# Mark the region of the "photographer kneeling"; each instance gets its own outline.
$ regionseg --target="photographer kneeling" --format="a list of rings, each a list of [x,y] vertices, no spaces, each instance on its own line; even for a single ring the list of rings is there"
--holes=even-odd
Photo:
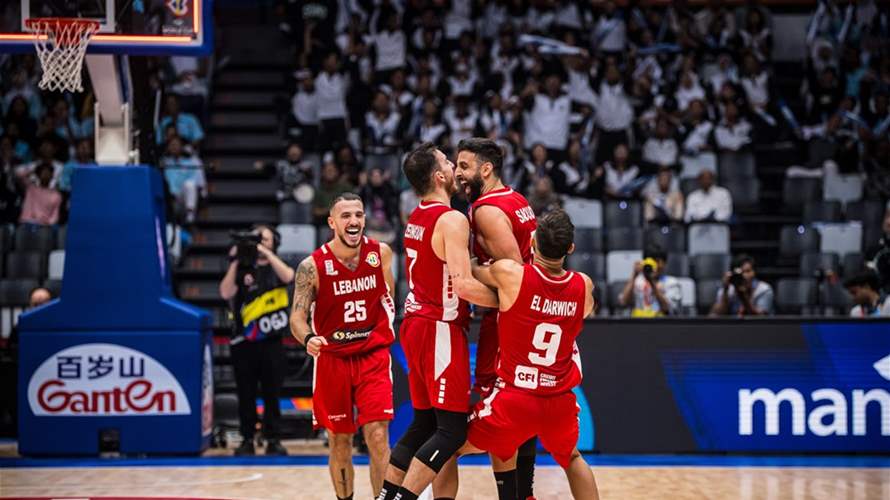
[[[234,329],[231,346],[239,404],[240,430],[243,440],[234,455],[251,455],[255,454],[253,441],[257,419],[256,410],[257,382],[261,383],[264,403],[263,434],[267,441],[266,455],[287,455],[286,449],[280,444],[278,433],[280,417],[279,395],[284,376],[285,360],[281,336],[289,331],[289,295],[286,287],[294,280],[294,270],[275,254],[281,237],[269,226],[257,225],[252,232],[232,233],[234,245],[229,254],[231,261],[227,271],[219,286],[220,296],[229,302],[234,318]]]
[[[774,293],[772,288],[768,283],[758,280],[754,268],[754,261],[752,257],[743,254],[735,258],[730,270],[723,275],[723,286],[718,290],[716,300],[710,312],[711,316],[733,315],[738,317],[768,315],[773,314],[773,303]]]

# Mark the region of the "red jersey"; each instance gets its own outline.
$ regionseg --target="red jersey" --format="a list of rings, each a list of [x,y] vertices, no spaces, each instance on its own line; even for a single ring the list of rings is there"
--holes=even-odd
[[[339,261],[326,243],[312,254],[318,275],[318,288],[315,302],[312,307],[312,327],[315,334],[326,338],[329,344],[323,348],[324,354],[346,356],[369,351],[392,344],[395,338],[392,324],[395,313],[394,303],[388,293],[383,271],[380,243],[364,236],[361,246],[358,267],[353,271]]]
[[[523,265],[524,272],[518,296],[509,310],[500,312],[498,319],[498,335],[500,346],[499,364],[497,370],[499,378],[510,386],[531,391],[540,395],[551,395],[569,391],[581,382],[581,371],[574,354],[575,340],[583,327],[586,287],[584,280],[579,274],[570,271],[558,278],[549,275],[535,264]]]
[[[478,207],[488,205],[495,206],[505,213],[511,223],[513,234],[517,242],[522,257],[523,263],[528,264],[533,261],[532,246],[532,240],[536,225],[536,217],[526,198],[522,195],[508,187],[506,187],[485,194],[472,203],[469,217],[473,236],[473,252],[480,263],[487,263],[492,259],[484,250],[477,239],[478,231],[473,214]]]
[[[409,217],[404,236],[404,242],[406,257],[406,274],[410,291],[405,301],[405,318],[416,316],[438,321],[457,324],[463,327],[469,326],[469,310],[468,303],[457,296],[453,289],[447,264],[436,255],[432,246],[432,239],[436,223],[442,215],[452,210],[448,205],[437,202],[421,202]]]

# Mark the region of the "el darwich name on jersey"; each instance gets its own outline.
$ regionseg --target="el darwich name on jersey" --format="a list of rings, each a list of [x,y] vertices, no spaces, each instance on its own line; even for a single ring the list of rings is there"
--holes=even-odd
[[[347,294],[372,290],[377,288],[376,275],[371,275],[350,280],[339,280],[333,282],[333,292],[335,296],[345,295]]]
[[[571,317],[575,315],[578,307],[577,301],[558,301],[547,299],[542,299],[539,295],[534,295],[530,306],[532,310],[546,314],[558,316],[562,316]]]

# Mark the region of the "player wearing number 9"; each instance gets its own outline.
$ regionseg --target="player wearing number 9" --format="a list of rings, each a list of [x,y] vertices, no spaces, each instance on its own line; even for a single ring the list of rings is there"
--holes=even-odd
[[[574,498],[597,499],[598,495],[592,472],[576,448],[579,432],[576,401],[572,389],[581,382],[581,367],[575,339],[582,329],[583,319],[594,312],[593,283],[587,275],[564,269],[565,257],[573,251],[574,226],[564,210],[555,210],[539,219],[534,241],[534,262],[523,265],[509,259],[499,260],[489,266],[476,266],[473,271],[478,280],[497,289],[499,301],[498,333],[499,347],[498,380],[491,394],[476,405],[470,422],[467,443],[459,453],[489,452],[494,455],[493,466],[496,473],[515,469],[517,447],[536,434],[542,444],[565,470]],[[510,492],[501,491],[502,496],[510,496]]]
[[[362,426],[370,457],[370,480],[375,491],[382,487],[385,464],[389,455],[388,423],[393,417],[393,396],[389,347],[395,339],[392,323],[395,311],[391,295],[394,285],[392,270],[392,251],[389,246],[364,236],[365,217],[362,199],[352,193],[344,193],[334,199],[330,208],[328,222],[334,236],[300,264],[296,274],[293,310],[290,318],[291,332],[315,359],[313,374],[313,426],[328,431],[330,452],[329,469],[337,498],[352,498],[354,477],[351,455],[353,438],[358,426]],[[358,409],[357,420],[353,416],[353,407]]]

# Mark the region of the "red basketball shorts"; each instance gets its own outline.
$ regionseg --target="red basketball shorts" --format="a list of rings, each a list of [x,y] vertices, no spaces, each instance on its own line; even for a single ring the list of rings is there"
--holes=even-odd
[[[393,419],[393,390],[390,353],[388,348],[379,348],[366,353],[342,357],[322,353],[315,358],[313,374],[313,425],[315,429],[324,428],[334,433],[354,433],[357,426],[376,421],[388,421]],[[354,416],[354,407],[358,412],[357,420]]]
[[[518,447],[532,437],[537,436],[544,447],[562,467],[567,468],[579,437],[578,407],[573,393],[569,392],[551,396],[534,395],[528,391],[507,386],[500,382],[486,398],[477,404],[471,417],[468,430],[468,441],[475,447],[491,453],[501,459],[506,461],[516,453]]]
[[[417,317],[408,317],[402,323],[400,329],[400,341],[407,359],[409,388],[412,405],[415,409],[424,409],[435,408],[457,412],[469,412],[470,383],[469,353],[465,329],[449,323]]]

